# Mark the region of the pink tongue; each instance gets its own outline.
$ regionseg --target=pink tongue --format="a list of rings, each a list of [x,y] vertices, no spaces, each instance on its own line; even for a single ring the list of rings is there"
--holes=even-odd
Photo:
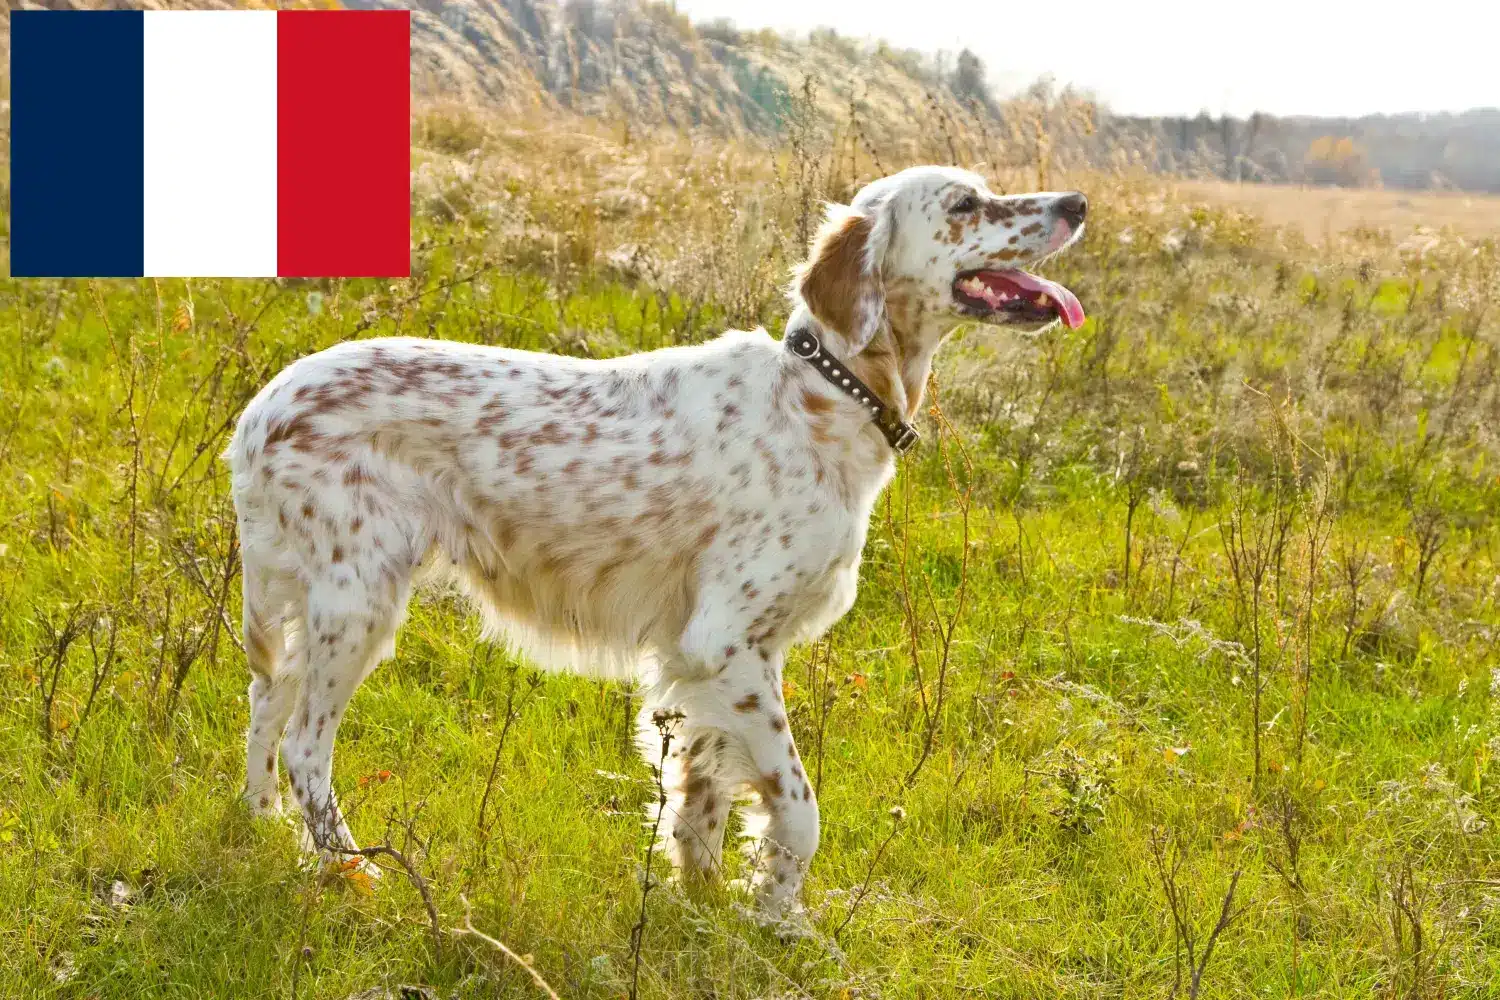
[[[1065,324],[1071,329],[1078,329],[1085,322],[1085,313],[1077,297],[1067,288],[1057,283],[1023,271],[1006,271],[1005,276],[1018,286],[1027,291],[1045,294],[1058,306]]]

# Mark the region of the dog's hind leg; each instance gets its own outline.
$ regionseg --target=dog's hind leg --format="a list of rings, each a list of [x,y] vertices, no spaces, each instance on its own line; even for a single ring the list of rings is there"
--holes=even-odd
[[[271,607],[264,586],[264,576],[247,560],[243,577],[243,628],[244,644],[252,677],[248,695],[250,714],[246,737],[247,751],[246,780],[243,797],[253,815],[275,815],[281,812],[278,777],[277,751],[300,684],[303,651],[297,635],[292,635],[293,648],[288,648],[287,629],[282,606]]]
[[[647,698],[638,721],[638,742],[649,765],[662,768],[662,787],[668,798],[659,818],[663,846],[674,864],[688,882],[712,882],[722,873],[722,847],[734,791],[728,781],[725,754],[730,737],[720,729],[704,725],[688,713],[681,720],[670,717],[675,705]],[[663,725],[671,735],[666,757],[662,759]],[[648,816],[655,818],[655,801]]]
[[[293,793],[301,807],[314,845],[333,853],[357,847],[335,800],[331,773],[334,739],[350,700],[364,677],[383,659],[394,652],[393,640],[409,593],[409,583],[403,579],[394,588],[377,572],[375,586],[346,585],[357,577],[318,581],[309,590],[305,629],[307,665],[282,747]]]

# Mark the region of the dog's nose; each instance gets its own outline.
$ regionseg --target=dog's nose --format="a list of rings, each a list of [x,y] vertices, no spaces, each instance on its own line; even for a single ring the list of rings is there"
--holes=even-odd
[[[1087,198],[1081,192],[1071,192],[1058,198],[1055,204],[1056,213],[1070,224],[1075,229],[1083,223],[1087,214],[1088,205]]]

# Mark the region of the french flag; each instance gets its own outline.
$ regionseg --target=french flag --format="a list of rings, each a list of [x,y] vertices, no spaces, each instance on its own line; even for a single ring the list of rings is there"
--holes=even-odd
[[[410,20],[408,11],[23,11],[11,11],[11,273],[18,277],[214,276],[221,277],[407,276],[410,272]]]

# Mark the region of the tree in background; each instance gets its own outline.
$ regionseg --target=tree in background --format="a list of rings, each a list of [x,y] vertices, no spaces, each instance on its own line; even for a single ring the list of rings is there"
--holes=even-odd
[[[975,102],[992,112],[995,110],[987,79],[987,73],[983,60],[966,47],[958,55],[955,69],[949,79],[950,90],[961,103]]]
[[[1337,137],[1325,135],[1312,141],[1304,158],[1304,173],[1307,181],[1316,185],[1329,185],[1345,187],[1379,186],[1379,172],[1369,166],[1365,151],[1350,137]]]

